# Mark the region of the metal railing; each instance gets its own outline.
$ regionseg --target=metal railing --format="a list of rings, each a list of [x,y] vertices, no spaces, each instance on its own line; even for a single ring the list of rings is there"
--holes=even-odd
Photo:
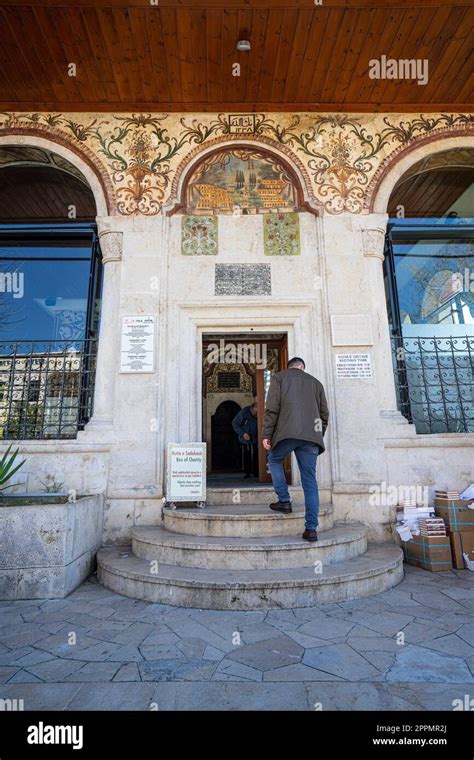
[[[97,339],[80,340],[44,340],[4,342],[0,341],[0,439],[70,439],[75,437],[92,415],[96,363]]]
[[[474,432],[474,336],[426,337],[409,337],[393,336],[392,347],[395,377],[399,408],[402,414],[415,425],[417,433]]]

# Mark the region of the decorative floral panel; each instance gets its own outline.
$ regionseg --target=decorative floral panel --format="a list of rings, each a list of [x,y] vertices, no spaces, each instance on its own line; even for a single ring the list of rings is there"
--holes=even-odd
[[[265,255],[287,256],[300,254],[299,216],[295,213],[289,214],[271,214],[266,216],[264,220],[264,247]]]
[[[217,255],[218,251],[218,236],[217,217],[213,216],[192,216],[184,215],[182,218],[182,238],[181,249],[183,255]]]

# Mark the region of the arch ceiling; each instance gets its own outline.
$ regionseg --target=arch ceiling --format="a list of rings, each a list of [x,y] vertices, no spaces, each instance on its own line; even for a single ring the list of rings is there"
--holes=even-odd
[[[460,216],[474,216],[474,195],[471,189],[474,185],[474,148],[458,148],[432,154],[413,164],[398,181],[391,194],[388,209],[389,215],[395,215],[398,208],[403,206],[406,217],[442,217],[454,207]]]
[[[71,210],[74,209],[74,219],[81,221],[92,221],[96,215],[96,207],[93,194],[86,179],[82,173],[73,163],[62,156],[44,148],[34,146],[0,145],[0,220],[4,223],[24,223],[36,220],[63,223],[71,221]]]

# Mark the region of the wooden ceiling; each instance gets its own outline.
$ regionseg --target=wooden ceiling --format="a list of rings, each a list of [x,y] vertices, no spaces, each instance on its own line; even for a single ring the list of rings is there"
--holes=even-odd
[[[37,0],[29,3],[7,0],[0,5],[0,110],[93,111],[345,111],[424,112],[473,110],[473,0],[322,0],[320,7],[312,0],[108,0]],[[395,59],[428,59],[430,80],[423,86],[412,80],[370,79],[369,61],[384,56]],[[237,39],[251,40],[251,52],[237,52]],[[232,76],[232,64],[241,64],[241,76]],[[77,76],[68,76],[68,64],[76,63]]]
[[[473,172],[472,168],[447,167],[443,169],[428,171],[407,179],[398,183],[391,195],[388,210],[389,215],[395,217],[399,208],[403,206],[406,218],[419,217],[444,217],[450,209],[473,184]]]
[[[72,220],[68,215],[72,206],[76,207],[74,221],[94,221],[96,214],[95,202],[91,190],[78,179],[54,168],[38,166],[9,166],[0,168],[0,223],[25,223],[35,221],[65,223]]]

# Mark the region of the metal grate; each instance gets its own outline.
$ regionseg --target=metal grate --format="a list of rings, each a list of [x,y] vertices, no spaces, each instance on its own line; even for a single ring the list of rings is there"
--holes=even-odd
[[[92,415],[97,346],[97,339],[71,340],[0,342],[0,439],[70,439],[75,437]]]
[[[444,337],[409,337],[393,336],[392,347],[396,386],[400,412],[411,422],[415,424],[417,433],[474,432],[474,336]]]

